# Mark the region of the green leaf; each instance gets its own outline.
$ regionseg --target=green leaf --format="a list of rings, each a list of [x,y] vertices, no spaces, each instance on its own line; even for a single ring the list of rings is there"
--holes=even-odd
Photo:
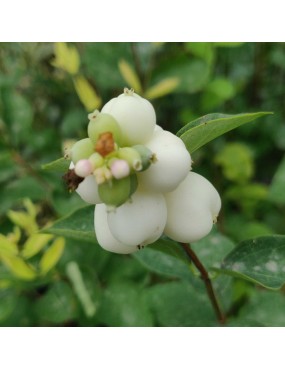
[[[156,319],[161,326],[174,327],[186,327],[191,326],[195,327],[204,326],[213,326],[217,325],[214,312],[211,306],[211,304],[202,286],[198,289],[194,289],[188,282],[169,282],[171,283],[158,284],[150,288],[146,292],[146,297],[151,309],[155,313]]]
[[[56,239],[50,247],[44,254],[39,264],[40,270],[42,274],[45,274],[51,270],[56,264],[59,260],[63,252],[65,244],[65,239],[60,237]]]
[[[271,184],[269,190],[269,199],[275,203],[277,204],[284,205],[285,203],[284,191],[285,187],[285,156],[284,156],[274,176]]]
[[[102,303],[98,312],[98,320],[103,324],[114,327],[148,327],[153,325],[153,321],[151,313],[144,296],[143,291],[139,291],[136,285],[128,282],[119,282],[108,286],[105,290]]]
[[[213,267],[217,267],[220,265],[220,261],[231,251],[234,249],[234,243],[230,239],[219,233],[213,228],[212,232],[207,236],[199,241],[191,244],[192,249],[194,250],[201,261],[206,268],[209,269]]]
[[[34,305],[34,309],[35,313],[39,319],[45,321],[56,324],[65,323],[63,322],[76,318],[76,313],[75,311],[76,305],[73,293],[70,287],[67,283],[63,282],[56,282],[48,291],[43,297],[36,301]]]
[[[186,49],[188,50],[194,55],[205,60],[205,61],[211,65],[215,57],[215,51],[213,47],[213,44],[209,42],[190,42],[185,44]]]
[[[223,261],[220,268],[215,270],[219,272],[238,277],[260,285],[269,289],[280,289],[285,282],[285,236],[274,235],[270,236],[265,236],[252,239],[241,242]]]
[[[177,243],[170,241],[161,239],[132,255],[147,268],[152,271],[169,276],[182,278],[187,279],[192,277],[190,266],[182,249]]]
[[[90,243],[96,244],[97,242],[94,229],[94,206],[88,206],[77,210],[71,214],[65,217],[60,219],[50,226],[40,231],[46,233],[50,233],[56,235],[81,241],[92,242]]]
[[[212,140],[244,124],[252,121],[256,119],[272,113],[270,112],[260,112],[256,113],[249,113],[233,115],[229,115],[217,113],[209,114],[205,116],[199,118],[185,125],[182,129],[178,131],[177,135],[181,137],[190,153],[194,153],[193,152]]]
[[[285,327],[285,314],[284,316],[285,297],[282,292],[264,291],[255,291],[250,294],[247,304],[240,310],[239,314],[237,319],[229,321],[229,325],[245,326],[249,326],[248,323],[252,326],[279,327]]]
[[[42,169],[44,170],[57,172],[64,173],[68,171],[70,164],[71,161],[66,159],[63,157],[49,163],[42,165]]]

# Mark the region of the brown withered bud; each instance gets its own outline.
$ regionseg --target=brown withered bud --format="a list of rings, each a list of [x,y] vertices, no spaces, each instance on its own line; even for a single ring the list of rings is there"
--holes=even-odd
[[[105,132],[100,135],[95,146],[95,150],[102,156],[104,157],[106,156],[115,150],[115,144],[113,136],[114,135],[110,132]]]
[[[65,175],[63,176],[62,177],[70,193],[76,190],[79,185],[84,179],[85,178],[80,177],[75,173],[74,169],[69,169]]]

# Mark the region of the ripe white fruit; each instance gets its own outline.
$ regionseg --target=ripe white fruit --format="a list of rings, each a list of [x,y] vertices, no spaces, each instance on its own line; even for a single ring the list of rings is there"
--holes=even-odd
[[[162,235],[166,222],[167,212],[164,195],[151,192],[146,192],[138,189],[133,196],[131,202],[127,202],[108,214],[108,224],[111,232],[116,239],[127,245],[135,245],[140,246],[149,244],[157,240]]]
[[[98,242],[102,248],[108,251],[122,254],[126,254],[134,252],[138,250],[136,245],[130,246],[124,244],[120,242],[116,239],[114,237],[110,231],[107,220],[107,212],[105,204],[98,204],[95,208],[94,219],[95,231]]]
[[[200,175],[193,172],[190,172],[184,181],[172,192],[165,195],[167,207],[167,220],[164,232],[167,236],[179,242],[189,243],[194,242],[206,236],[212,229],[213,222],[215,222],[221,207],[221,200],[217,191],[209,181]]]
[[[79,185],[76,190],[76,191],[82,199],[86,202],[90,204],[97,204],[102,203],[102,202],[98,193],[98,186],[96,182],[95,177],[92,173],[91,175],[87,176]]]
[[[123,137],[126,145],[142,144],[149,140],[153,134],[156,122],[156,117],[154,109],[150,102],[133,93],[131,94],[123,94],[111,100],[103,107],[101,112],[110,114],[115,118],[121,128]]]
[[[138,180],[143,188],[163,193],[173,191],[187,175],[191,168],[191,157],[184,144],[179,138],[167,131],[157,131],[149,142],[145,144],[155,155],[157,161],[153,164],[145,171],[138,174]]]

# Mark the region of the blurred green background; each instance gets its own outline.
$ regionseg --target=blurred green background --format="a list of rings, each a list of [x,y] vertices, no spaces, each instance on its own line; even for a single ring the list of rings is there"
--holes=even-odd
[[[38,230],[85,205],[76,194],[70,195],[65,188],[60,174],[41,170],[42,165],[63,156],[65,148],[70,147],[75,140],[86,137],[87,114],[121,93],[125,86],[134,87],[136,92],[151,100],[157,114],[157,123],[174,134],[186,123],[205,114],[216,112],[231,114],[250,112],[270,111],[275,113],[236,129],[195,152],[193,170],[207,177],[217,188],[223,200],[223,208],[217,227],[201,246],[201,251],[211,248],[211,254],[215,255],[214,236],[229,249],[241,240],[262,235],[285,234],[285,156],[285,110],[284,106],[285,62],[285,43],[78,43],[74,44],[32,43],[0,43],[0,299],[0,326],[213,326],[217,324],[200,279],[190,279],[149,268],[137,257],[116,255],[105,252],[98,245],[70,238],[35,236]],[[285,301],[283,292],[269,292],[253,284],[229,277],[214,279],[220,300],[229,316],[229,325],[285,326]],[[196,250],[199,256],[199,244]]]

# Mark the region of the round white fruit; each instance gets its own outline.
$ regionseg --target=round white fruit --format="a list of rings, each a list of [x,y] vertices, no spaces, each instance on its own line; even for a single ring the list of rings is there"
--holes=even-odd
[[[93,174],[87,176],[79,185],[76,190],[76,191],[81,198],[86,202],[92,204],[97,204],[102,203],[102,202],[98,193],[98,186],[96,182],[95,178]]]
[[[156,122],[156,117],[154,109],[150,102],[136,94],[123,94],[115,98],[114,98],[103,107],[101,112],[110,114],[116,119],[122,131],[123,142],[127,145],[143,144],[150,139],[154,131]]]
[[[102,248],[106,250],[111,252],[123,254],[127,254],[132,253],[138,250],[136,245],[131,246],[123,244],[116,239],[114,237],[110,231],[107,220],[107,210],[105,204],[98,204],[95,208],[94,217],[94,221],[96,237],[98,242]]]
[[[157,240],[162,235],[166,222],[167,212],[165,200],[162,194],[137,190],[133,196],[131,201],[125,203],[114,211],[108,213],[108,224],[111,232],[116,239],[125,244],[141,246],[149,244]]]
[[[219,213],[221,206],[221,200],[217,191],[209,181],[200,175],[193,172],[190,172],[182,183],[172,192],[165,194],[165,196],[167,207],[167,220],[164,232],[167,236],[179,242],[189,243],[197,241],[207,235],[212,229],[213,222],[215,222]]]
[[[156,160],[147,170],[138,174],[138,178],[140,185],[146,189],[151,189],[151,190],[164,193],[172,191],[185,179],[191,168],[191,157],[182,140],[169,132],[165,131],[159,131],[154,134],[152,139],[148,143],[144,144],[154,153]]]

